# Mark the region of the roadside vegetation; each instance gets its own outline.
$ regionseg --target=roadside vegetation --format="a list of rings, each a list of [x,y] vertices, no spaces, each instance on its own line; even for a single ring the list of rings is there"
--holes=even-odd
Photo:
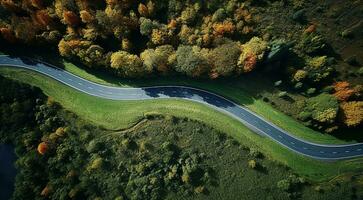
[[[238,121],[226,115],[201,104],[183,100],[157,100],[135,101],[116,101],[106,100],[94,97],[78,92],[51,79],[32,72],[26,71],[2,68],[1,72],[7,77],[31,84],[42,89],[46,95],[51,96],[66,109],[73,112],[93,125],[102,127],[111,130],[121,130],[132,126],[142,119],[147,115],[151,113],[174,116],[180,118],[189,118],[203,123],[231,136],[244,145],[250,147],[254,147],[261,150],[268,158],[288,165],[293,171],[311,180],[318,181],[327,180],[340,174],[344,174],[350,172],[357,172],[361,171],[361,167],[362,159],[356,159],[348,161],[341,161],[330,163],[317,161],[297,154],[272,141],[268,138],[257,135],[244,126]],[[17,76],[13,76],[15,72]]]
[[[115,75],[120,79],[153,79],[157,77],[167,77],[171,80],[176,76],[215,81],[220,80],[244,79],[247,75],[256,76],[254,81],[268,80],[265,88],[275,86],[274,90],[265,94],[260,94],[258,98],[291,116],[305,125],[319,132],[326,133],[345,140],[360,140],[363,119],[362,94],[362,57],[361,45],[363,41],[361,34],[362,20],[361,1],[350,1],[346,3],[339,1],[328,2],[324,1],[297,0],[275,1],[266,0],[256,1],[222,0],[204,1],[148,1],[97,1],[63,0],[50,1],[38,0],[29,2],[8,0],[0,3],[0,42],[3,49],[16,48],[16,53],[25,46],[30,47],[32,52],[35,47],[51,51],[75,63],[82,63],[85,68],[94,70],[93,74],[100,70]],[[304,108],[312,102],[322,104],[320,95],[329,97],[338,103],[323,106],[323,110],[316,107]]]
[[[153,113],[147,114],[135,125],[123,130],[108,130],[92,125],[87,121],[64,109],[50,97],[46,97],[38,89],[0,77],[0,91],[2,110],[11,112],[1,112],[1,142],[14,143],[18,159],[16,163],[18,171],[15,186],[14,199],[182,199],[237,199],[242,197],[250,199],[264,199],[268,197],[279,199],[358,199],[362,197],[360,181],[363,179],[362,175],[352,174],[336,178],[328,182],[314,183],[294,173],[291,169],[268,158],[256,148],[242,143],[226,134],[200,122],[186,118],[181,118]],[[9,127],[8,119],[25,119],[17,124],[12,123],[12,134],[2,127]]]

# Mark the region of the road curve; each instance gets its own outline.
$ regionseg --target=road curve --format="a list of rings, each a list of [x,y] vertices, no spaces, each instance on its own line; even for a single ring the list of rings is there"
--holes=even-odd
[[[344,145],[325,145],[313,143],[300,139],[285,131],[245,108],[223,97],[204,90],[190,87],[178,86],[161,86],[138,88],[125,88],[106,86],[89,81],[51,65],[25,58],[12,57],[5,55],[0,55],[0,66],[8,66],[25,69],[37,72],[52,78],[79,91],[102,98],[116,100],[139,100],[169,98],[176,98],[189,100],[201,103],[207,105],[236,119],[255,132],[262,136],[266,136],[283,146],[297,153],[316,159],[328,161],[348,159],[363,156],[363,143],[350,144]]]

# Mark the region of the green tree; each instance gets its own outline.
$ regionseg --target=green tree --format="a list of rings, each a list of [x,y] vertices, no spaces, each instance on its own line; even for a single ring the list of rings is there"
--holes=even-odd
[[[212,67],[211,73],[217,73],[213,76],[229,76],[236,70],[237,64],[238,59],[240,54],[240,49],[237,43],[229,42],[231,43],[223,44],[217,47],[210,51],[208,58],[209,62]]]
[[[206,58],[207,52],[205,52],[206,50],[196,46],[179,46],[176,52],[176,57],[177,63],[175,67],[176,71],[187,75],[188,76],[195,77],[199,77],[205,73],[208,69],[209,68],[208,63]]]
[[[339,107],[339,104],[337,100],[334,96],[329,94],[324,93],[315,97],[309,98],[306,103],[305,112],[310,113],[312,118],[313,119],[318,122],[330,124],[334,122],[337,116],[338,111]]]
[[[146,75],[147,74],[152,72],[152,69],[148,69],[143,66],[142,61],[137,55],[134,55],[124,51],[120,51],[113,53],[111,56],[111,68],[115,69],[117,74],[123,77],[141,77]]]

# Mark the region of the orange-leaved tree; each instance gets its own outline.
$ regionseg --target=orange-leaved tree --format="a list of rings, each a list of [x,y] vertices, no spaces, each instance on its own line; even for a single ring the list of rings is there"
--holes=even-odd
[[[349,100],[349,99],[355,92],[355,90],[350,88],[350,84],[348,82],[344,81],[341,81],[337,82],[333,85],[335,92],[333,95],[341,102]]]
[[[352,101],[350,102],[345,102],[341,103],[340,107],[341,111],[341,120],[349,127],[355,127],[359,125],[363,122],[363,101]]]

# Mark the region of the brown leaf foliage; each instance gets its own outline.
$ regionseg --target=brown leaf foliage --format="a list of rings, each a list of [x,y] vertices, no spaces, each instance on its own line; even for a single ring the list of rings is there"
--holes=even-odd
[[[344,102],[340,105],[341,113],[341,120],[349,127],[354,127],[360,125],[363,121],[363,101],[353,101],[349,102]]]
[[[138,11],[141,16],[146,17],[149,15],[148,9],[144,4],[140,3],[138,7]]]
[[[38,12],[37,10],[35,14],[34,18],[35,16],[35,21],[42,26],[44,26],[44,27],[50,24],[52,20],[52,19],[49,15],[47,11],[48,10],[38,10]]]
[[[38,145],[37,149],[39,154],[43,155],[47,152],[48,148],[48,144],[46,142],[42,142]]]
[[[355,92],[355,90],[350,88],[350,84],[348,82],[344,81],[339,81],[341,82],[337,82],[333,85],[335,92],[333,95],[341,102],[349,100],[349,99]]]
[[[63,19],[66,24],[71,26],[75,26],[79,24],[80,20],[79,18],[74,12],[70,11],[64,11],[63,14]]]
[[[9,28],[0,28],[0,30],[2,37],[6,40],[11,43],[15,43],[16,41],[16,39],[13,31]]]
[[[222,36],[226,34],[231,34],[235,31],[236,27],[235,26],[232,22],[228,21],[225,21],[221,23],[216,23],[213,25],[214,35],[218,36]]]
[[[93,15],[88,11],[87,10],[84,10],[80,11],[80,17],[83,23],[89,23],[93,21],[94,19]]]

